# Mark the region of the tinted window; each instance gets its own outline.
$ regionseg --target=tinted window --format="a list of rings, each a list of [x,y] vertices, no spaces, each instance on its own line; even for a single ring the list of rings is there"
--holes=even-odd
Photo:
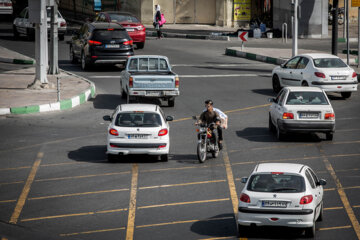
[[[315,182],[316,183],[320,182],[319,181],[315,173],[309,168],[310,169],[308,169],[313,178]]]
[[[50,18],[51,18],[52,14],[51,13],[51,9],[47,9],[47,17]],[[62,17],[58,11],[58,18],[62,18]]]
[[[319,59],[315,59],[313,60],[315,67],[322,68],[343,68],[348,66],[340,59],[338,58],[321,58]]]
[[[115,123],[116,126],[125,127],[156,127],[161,126],[162,123],[160,115],[156,113],[148,112],[123,112],[118,114],[116,118]]]
[[[20,18],[24,18],[27,10],[26,8],[24,9],[23,9],[19,15]]]
[[[251,191],[260,192],[289,192],[293,193],[298,192],[305,192],[305,187],[304,180],[302,176],[290,174],[273,174],[268,173],[264,174],[256,174],[251,176],[247,189],[247,190]]]
[[[296,57],[292,59],[291,59],[285,64],[285,68],[289,68],[292,69],[296,68],[296,66],[300,58],[301,57]]]
[[[137,71],[138,69],[138,60],[136,57],[135,59],[131,59],[130,63],[129,64],[129,68],[128,66],[129,70]]]
[[[112,22],[124,22],[139,23],[139,20],[135,17],[126,15],[110,14],[109,15],[109,16]]]
[[[297,66],[297,69],[304,69],[308,63],[309,61],[310,60],[304,57],[302,57]]]
[[[160,70],[168,70],[168,68],[167,61],[164,59],[160,59]]]
[[[305,173],[307,180],[308,178],[308,180],[310,184],[313,189],[315,188],[315,184],[313,179],[312,179],[311,175],[307,169]]]
[[[280,97],[283,95],[284,91],[285,90],[281,90],[277,96],[275,100],[277,104],[278,103],[279,104]]]
[[[289,105],[327,105],[329,104],[323,92],[290,92],[287,99],[286,104]]]
[[[100,40],[98,41],[104,40],[121,39],[129,39],[127,32],[124,30],[95,30],[93,34],[93,35],[92,39],[95,40]]]

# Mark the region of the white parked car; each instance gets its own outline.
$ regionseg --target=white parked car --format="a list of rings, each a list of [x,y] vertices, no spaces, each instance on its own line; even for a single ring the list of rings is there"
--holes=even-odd
[[[12,15],[13,13],[13,8],[12,1],[10,0],[0,0],[0,15]]]
[[[323,179],[319,179],[311,168],[303,164],[281,163],[262,163],[257,165],[249,177],[242,178],[241,182],[246,183],[240,195],[238,218],[239,236],[246,234],[247,226],[273,226],[301,228],[305,228],[305,235],[309,237],[314,237],[315,233],[315,222],[323,220],[323,186],[327,182]]]
[[[281,89],[282,87],[289,86],[311,86],[318,87],[328,92],[340,92],[343,98],[349,98],[352,92],[357,91],[358,81],[356,72],[339,58],[336,56],[328,54],[321,54],[315,53],[313,54],[304,54],[293,57],[285,63],[280,66],[275,67],[272,72],[272,81],[273,89],[277,94]]]
[[[324,90],[316,87],[284,87],[279,93],[276,98],[271,98],[268,100],[272,103],[269,110],[269,131],[276,131],[276,135],[279,140],[282,140],[286,133],[293,132],[307,133],[316,132],[321,132],[326,134],[326,140],[332,140],[335,129],[335,114],[331,104]]]
[[[35,35],[35,29],[33,24],[29,22],[29,14],[28,7],[27,7],[22,10],[22,11],[17,18],[14,19],[13,24],[13,33],[15,38],[17,38],[21,35],[25,36],[28,38],[33,39]],[[58,36],[59,40],[64,40],[65,32],[66,34],[67,25],[66,21],[62,16],[58,10]],[[50,8],[47,8],[47,21],[48,35],[50,35],[50,31],[51,13]]]
[[[136,154],[158,155],[162,161],[168,161],[168,156],[170,147],[169,128],[168,122],[173,120],[173,117],[167,116],[166,118],[162,110],[158,105],[150,104],[122,104],[117,107],[112,116],[104,116],[104,120],[112,121],[111,122],[108,127],[107,142],[107,155],[109,161],[114,161],[119,155]]]

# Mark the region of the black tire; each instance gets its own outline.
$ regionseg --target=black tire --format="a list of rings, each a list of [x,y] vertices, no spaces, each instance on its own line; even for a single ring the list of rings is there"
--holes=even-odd
[[[122,99],[127,99],[127,95],[124,89],[121,87],[121,95]]]
[[[312,227],[306,228],[305,229],[305,237],[308,238],[314,238],[315,236],[316,229],[315,226],[315,222],[314,222]]]
[[[72,45],[70,45],[70,52],[69,50],[70,54],[70,59],[71,63],[77,63],[78,61],[78,60],[75,55],[73,49]]]
[[[161,155],[160,158],[162,162],[168,162],[168,154],[163,154],[165,155]]]
[[[17,30],[15,25],[13,25],[13,32],[14,38],[15,40],[19,39],[19,34]]]
[[[175,99],[169,99],[168,102],[168,106],[170,107],[174,107],[175,103]]]
[[[133,99],[132,98],[129,94],[126,94],[126,96],[127,104],[131,103]]]
[[[86,58],[84,52],[82,52],[81,55],[81,66],[82,70],[88,70],[90,68],[90,64],[86,61]]]
[[[317,221],[319,222],[323,221],[323,204],[321,204],[320,214],[319,215]]]
[[[109,162],[114,163],[112,162],[116,162],[117,158],[117,155],[109,154],[107,154],[107,158]]]
[[[333,133],[331,132],[327,133],[326,134],[326,140],[331,141],[333,140]]]
[[[279,141],[280,141],[284,140],[285,136],[285,133],[282,132],[278,126],[276,128],[276,136]]]
[[[269,115],[269,121],[268,125],[269,131],[273,133],[274,131],[275,133],[275,129],[276,129],[273,123],[272,124],[272,120],[270,114]]]
[[[246,237],[248,233],[249,229],[249,227],[240,225],[238,223],[238,227],[237,231],[238,231],[237,235],[240,239],[242,237]]]
[[[341,92],[341,96],[345,99],[350,98],[352,94],[352,92]]]
[[[273,74],[272,83],[273,90],[275,93],[279,93],[282,87],[281,86],[279,78],[276,74],[274,76]]]
[[[64,40],[65,36],[65,34],[60,34],[62,35],[58,35],[59,40],[62,41]]]
[[[307,82],[305,81],[303,81],[301,85],[302,86],[306,87],[309,86]]]
[[[206,144],[204,143],[198,143],[197,148],[197,156],[200,163],[204,163],[206,159],[207,152],[206,151]]]
[[[145,42],[141,42],[143,43],[136,43],[137,49],[143,49],[145,44]]]

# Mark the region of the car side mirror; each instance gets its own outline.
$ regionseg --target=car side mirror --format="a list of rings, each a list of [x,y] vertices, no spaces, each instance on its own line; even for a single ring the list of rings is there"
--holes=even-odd
[[[276,99],[274,98],[270,98],[269,97],[268,102],[272,103],[276,103]]]
[[[244,184],[248,181],[248,177],[242,177],[241,179],[241,183],[245,183]]]
[[[106,121],[111,121],[112,120],[110,116],[109,115],[105,115],[104,117],[103,115],[103,120]]]
[[[172,116],[167,116],[166,119],[166,121],[173,121],[174,119],[174,117]]]
[[[283,63],[281,64],[280,65],[281,68],[285,68],[285,63]]]
[[[319,185],[323,186],[327,184],[327,181],[324,179],[320,179],[318,183],[318,185]]]

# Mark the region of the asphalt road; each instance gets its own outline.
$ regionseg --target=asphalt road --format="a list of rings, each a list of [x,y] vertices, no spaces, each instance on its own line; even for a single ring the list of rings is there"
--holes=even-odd
[[[117,105],[124,102],[119,95],[119,73],[121,69],[116,67],[96,68],[90,72],[83,72],[78,65],[71,64],[68,55],[68,45],[60,41],[60,67],[88,78],[97,85],[97,97],[89,102],[67,111],[18,116],[0,117],[0,222],[11,222],[23,227],[10,233],[20,238],[24,230],[30,229],[48,236],[66,239],[234,239],[236,235],[235,213],[237,206],[238,196],[243,186],[240,181],[241,177],[249,175],[258,162],[290,162],[306,164],[312,167],[320,178],[326,179],[324,203],[324,221],[317,223],[316,239],[359,239],[360,199],[359,169],[360,93],[355,93],[347,101],[334,94],[330,96],[336,115],[336,131],[333,141],[325,141],[322,134],[289,136],[285,141],[279,142],[268,130],[268,98],[273,96],[270,76],[273,65],[223,55],[225,47],[237,44],[232,42],[173,39],[148,39],[143,50],[136,50],[136,54],[160,54],[168,56],[173,66],[173,70],[180,75],[181,95],[176,100],[174,108],[163,107],[166,114],[176,117],[170,129],[171,145],[169,162],[163,163],[146,156],[127,157],[116,163],[108,163],[105,156],[107,123],[102,120],[102,116],[110,114]],[[196,158],[196,133],[191,116],[201,113],[204,100],[210,97],[216,106],[229,115],[229,129],[224,131],[225,147],[219,157],[199,164]],[[301,232],[280,228],[261,228],[251,232],[246,238],[253,239],[278,239],[301,238]],[[0,39],[0,45],[33,56],[33,41],[14,41],[4,34]],[[6,231],[0,223],[0,235]]]

